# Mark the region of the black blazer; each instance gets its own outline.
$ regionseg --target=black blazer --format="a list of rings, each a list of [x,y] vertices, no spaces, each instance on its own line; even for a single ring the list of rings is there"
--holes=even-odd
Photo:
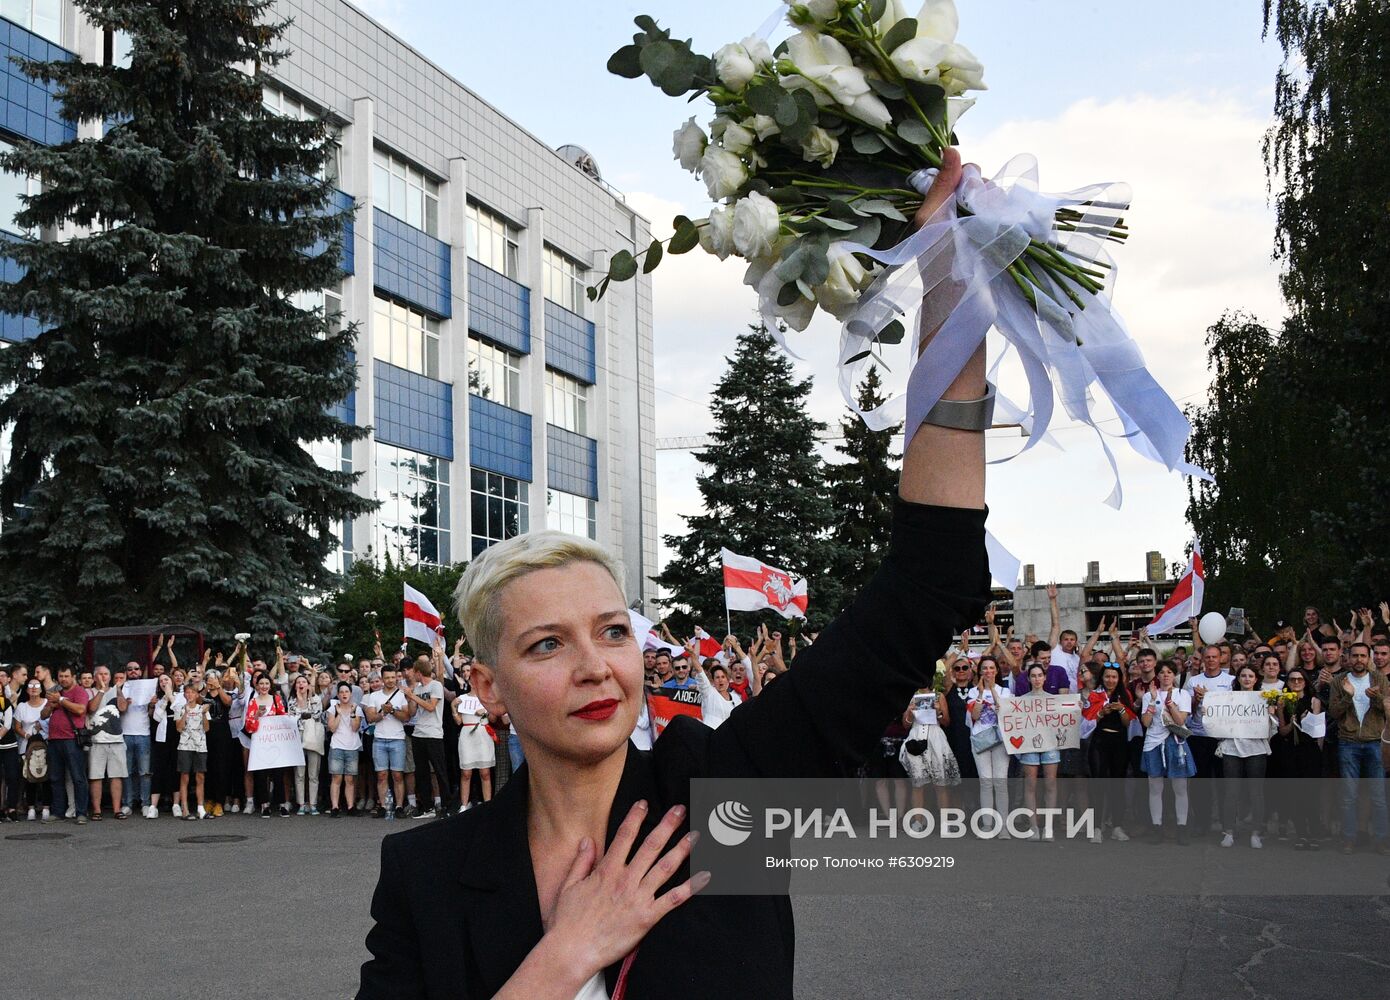
[[[872,751],[887,721],[901,714],[911,696],[932,674],[938,657],[962,627],[976,623],[990,594],[983,535],[985,512],[897,502],[889,555],[857,601],[797,657],[796,665],[714,731],[690,718],[675,718],[649,752],[628,745],[625,768],[610,811],[607,843],[634,801],[649,802],[647,830],[675,803],[688,804],[691,777],[833,777]],[[358,1000],[482,1000],[499,991],[544,934],[527,835],[527,772],[524,765],[491,802],[456,816],[385,838],[366,945],[372,956],[362,967]],[[673,911],[649,931],[628,974],[630,999],[773,1000],[793,997],[794,925],[787,896],[700,896]],[[616,982],[617,964],[605,971],[610,993]],[[689,878],[688,866],[674,880]]]

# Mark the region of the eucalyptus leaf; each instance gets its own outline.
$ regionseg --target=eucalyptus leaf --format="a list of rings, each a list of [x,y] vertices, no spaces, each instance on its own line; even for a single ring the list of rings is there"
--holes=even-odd
[[[783,92],[777,85],[768,83],[763,83],[748,88],[744,96],[746,102],[751,110],[756,114],[772,116],[777,110],[779,99]]]
[[[908,142],[918,146],[930,145],[933,141],[933,135],[926,125],[915,119],[906,119],[896,124],[896,130],[899,137]]]
[[[865,155],[870,155],[880,152],[885,148],[885,144],[877,133],[860,131],[855,133],[851,139],[851,144],[855,151]]]
[[[659,31],[657,23],[651,16],[643,14],[635,17],[634,22],[636,26],[649,33],[655,33]]]
[[[869,357],[873,354],[871,350],[865,350],[854,355],[847,359],[845,363],[848,364],[852,364]]]
[[[903,341],[905,334],[905,327],[901,320],[895,319],[885,326],[874,338],[876,342],[885,345],[897,345]]]
[[[621,48],[612,54],[607,63],[607,68],[610,73],[629,79],[633,79],[643,76],[643,71],[640,64],[642,47],[637,45],[629,45]]]
[[[668,41],[657,41],[649,44],[642,48],[639,60],[639,64],[642,71],[658,83],[663,76],[678,57],[677,47]]]
[[[633,254],[625,249],[614,254],[610,262],[609,271],[609,279],[616,281],[625,281],[634,277],[637,272],[637,264]]]
[[[881,97],[893,100],[900,100],[904,97],[906,92],[903,86],[888,80],[872,76],[867,78],[867,82],[872,90]]]
[[[816,220],[823,225],[831,229],[848,232],[859,228],[855,223],[832,217],[828,215],[822,215]]]
[[[946,117],[946,97],[944,89],[938,85],[925,83],[918,81],[908,81],[907,86],[923,112],[930,121],[939,128],[943,128]]]
[[[870,216],[859,222],[854,231],[844,237],[845,240],[862,244],[873,248],[880,235],[882,226],[882,220],[876,216]]]
[[[891,53],[902,44],[915,38],[917,34],[918,24],[914,18],[904,18],[896,23],[883,38],[882,45],[885,52]]]
[[[693,249],[699,242],[699,228],[697,224],[686,218],[680,217],[667,249],[670,254],[677,255],[686,253]]]
[[[908,221],[906,216],[890,202],[884,199],[865,199],[852,203],[860,212],[878,215],[900,222]]]
[[[867,21],[870,23],[876,23],[882,18],[886,8],[887,0],[869,0],[868,5],[868,14]]]
[[[643,264],[642,271],[645,274],[649,274],[660,264],[663,254],[662,242],[658,239],[654,239],[649,247]]]
[[[801,296],[801,292],[796,281],[792,281],[782,285],[778,292],[777,301],[778,305],[785,307],[793,305]]]
[[[829,272],[828,244],[817,241],[811,245],[806,254],[806,261],[799,279],[809,286],[819,285],[827,280]]]
[[[778,125],[784,128],[792,126],[796,124],[800,115],[800,109],[794,97],[789,93],[783,92],[778,98],[775,110],[773,115]]]

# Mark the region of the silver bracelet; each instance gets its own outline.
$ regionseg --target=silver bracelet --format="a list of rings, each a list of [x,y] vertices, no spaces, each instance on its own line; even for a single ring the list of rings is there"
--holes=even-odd
[[[971,400],[960,400],[940,399],[923,418],[922,423],[959,430],[983,432],[992,426],[996,395],[996,387],[988,382],[985,396]]]

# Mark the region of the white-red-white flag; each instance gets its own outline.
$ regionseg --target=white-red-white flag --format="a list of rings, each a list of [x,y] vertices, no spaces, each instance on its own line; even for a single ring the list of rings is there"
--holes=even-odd
[[[721,549],[727,610],[751,611],[770,609],[789,619],[799,617],[805,619],[808,601],[806,580],[794,580],[786,571],[767,565],[756,559]]]
[[[1204,593],[1204,569],[1198,541],[1194,539],[1193,550],[1187,568],[1164,607],[1147,628],[1148,634],[1155,636],[1174,631],[1178,627],[1187,623],[1189,619],[1200,617]]]
[[[711,636],[702,627],[696,626],[694,638],[698,641],[698,652],[702,658],[714,658],[722,651],[722,643]]]
[[[403,583],[404,611],[404,637],[413,638],[432,646],[438,636],[442,634],[443,624],[441,615],[425,595]]]

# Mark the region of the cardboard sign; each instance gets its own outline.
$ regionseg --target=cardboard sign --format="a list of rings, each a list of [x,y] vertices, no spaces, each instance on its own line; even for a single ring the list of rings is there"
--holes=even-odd
[[[1079,748],[1082,716],[1082,696],[1078,694],[1052,695],[1027,695],[1004,698],[998,709],[999,723],[1006,752],[1010,755]]]
[[[290,715],[260,717],[258,730],[252,737],[247,770],[252,771],[286,767],[297,767],[306,764],[296,716]]]
[[[648,691],[647,696],[648,709],[651,721],[653,738],[659,737],[674,716],[683,715],[690,716],[696,719],[702,719],[701,692],[697,687],[684,689],[665,689],[659,694]]]
[[[1270,737],[1268,704],[1260,692],[1232,691],[1219,692],[1211,691],[1204,695],[1200,706],[1201,730],[1206,736],[1216,738],[1253,739],[1266,739]]]
[[[1230,607],[1227,617],[1227,632],[1242,636],[1246,634],[1247,628],[1245,609],[1240,607]]]

